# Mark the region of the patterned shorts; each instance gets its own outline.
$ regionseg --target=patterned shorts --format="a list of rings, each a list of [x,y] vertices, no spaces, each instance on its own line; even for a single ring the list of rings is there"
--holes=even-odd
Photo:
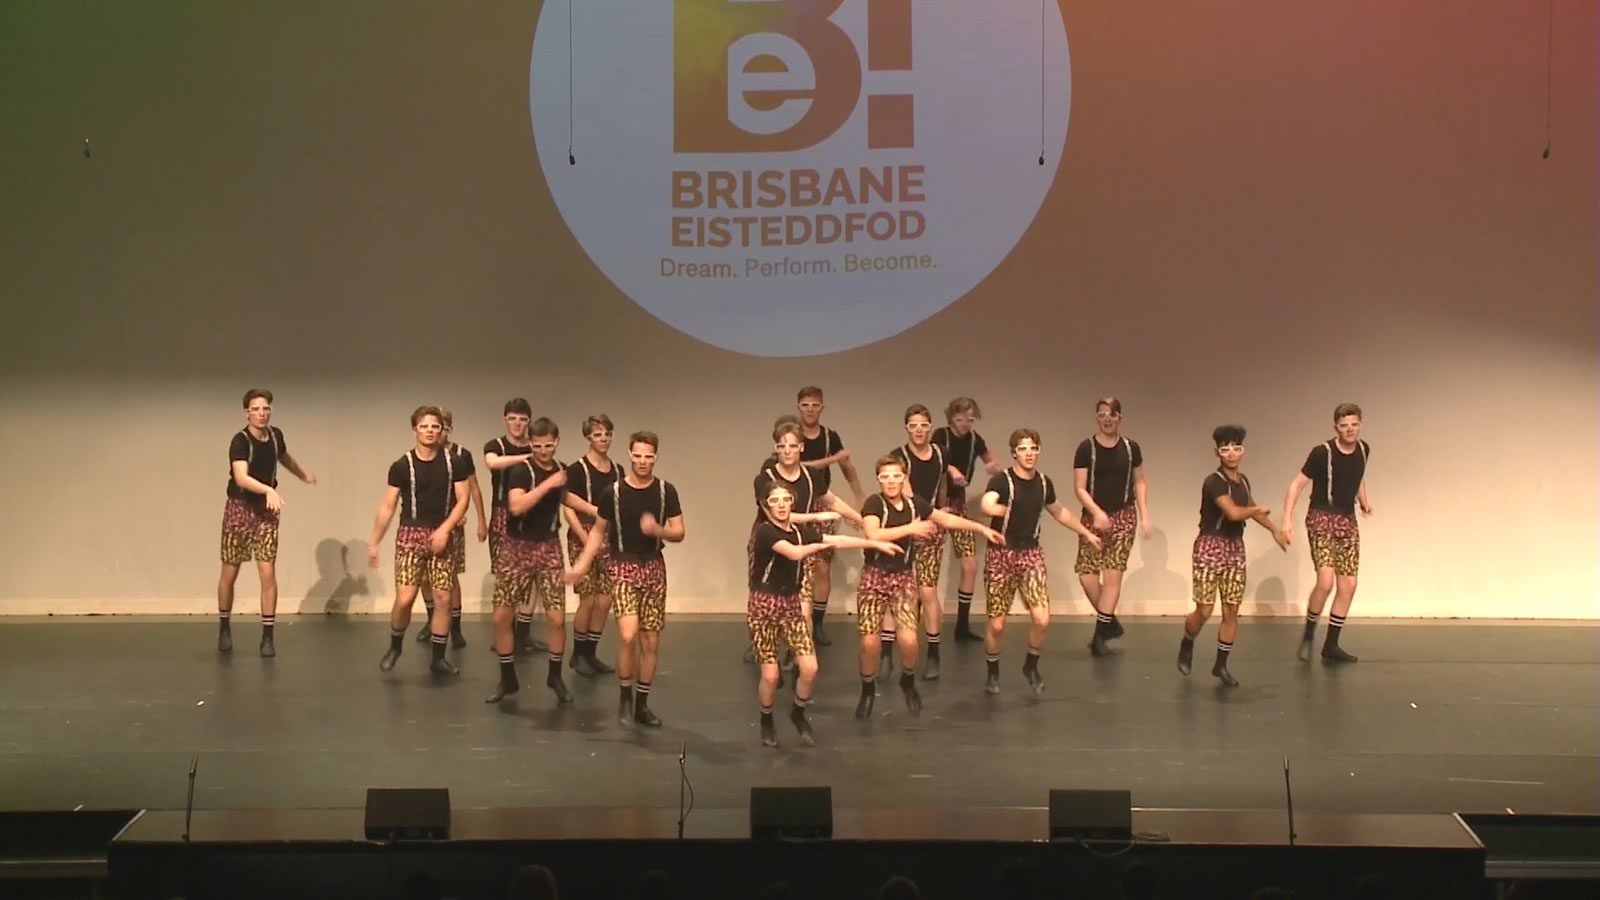
[[[1038,547],[1019,549],[991,546],[986,553],[984,571],[987,615],[991,618],[1004,617],[1010,612],[1015,595],[1020,593],[1025,609],[1031,611],[1049,604],[1047,569],[1042,549]]]
[[[1211,609],[1219,598],[1225,606],[1239,606],[1245,593],[1247,567],[1244,539],[1202,534],[1195,539],[1192,558],[1192,597],[1196,606]]]
[[[465,527],[464,522],[455,527],[450,536],[446,549],[445,554],[449,559],[454,573],[458,575],[466,572],[466,550]]]
[[[882,628],[884,615],[891,611],[897,627],[914,630],[918,626],[920,609],[915,573],[910,569],[892,571],[869,565],[863,568],[857,590],[857,611],[858,631],[863,637],[878,634]]]
[[[276,560],[279,538],[279,516],[242,500],[229,498],[225,505],[220,544],[221,561],[226,564],[238,565],[253,559],[259,562],[272,563]]]
[[[658,558],[646,561],[629,561],[609,560],[608,571],[614,598],[613,612],[619,620],[628,616],[637,616],[641,631],[658,632],[664,629],[667,584],[664,560]]]
[[[1316,569],[1332,568],[1338,576],[1358,576],[1360,557],[1359,525],[1356,517],[1318,510],[1309,510],[1306,521],[1306,529],[1313,564]]]
[[[443,554],[435,555],[431,550],[430,539],[433,530],[424,526],[401,526],[396,533],[394,575],[397,586],[426,586],[437,592],[449,592],[458,583],[452,561],[448,554],[448,546]]]
[[[937,587],[939,579],[942,561],[945,530],[941,528],[936,530],[934,536],[925,540],[919,538],[913,540],[913,564],[916,582],[919,587]]]
[[[559,542],[554,537],[541,541],[527,541],[508,536],[501,544],[500,556],[496,565],[493,603],[494,607],[523,607],[532,604],[536,589],[545,612],[565,611],[564,567]]]
[[[609,546],[603,542],[593,561],[587,574],[576,583],[574,590],[578,596],[609,596],[612,592],[612,586],[609,574]],[[574,563],[582,553],[584,546],[569,530],[567,541],[569,561]]]
[[[976,557],[977,552],[978,535],[972,531],[952,530],[948,532],[953,555],[959,559]],[[967,509],[964,496],[960,502],[952,502],[947,509],[951,514],[965,518]]]
[[[809,624],[801,610],[799,594],[783,596],[759,592],[750,592],[748,603],[747,622],[756,661],[763,664],[776,664],[778,660],[778,647],[781,639],[798,656],[815,655],[815,649]]]
[[[1106,570],[1126,571],[1137,525],[1137,509],[1132,505],[1110,514],[1110,529],[1103,531],[1097,530],[1093,531],[1103,542],[1102,549],[1097,550],[1080,536],[1074,570],[1077,575],[1097,575]],[[1085,510],[1080,521],[1084,526],[1092,528],[1093,515]]]
[[[498,572],[497,563],[501,543],[506,539],[506,524],[508,513],[506,507],[494,507],[492,511],[489,525],[488,548],[492,572]]]
[[[832,520],[815,523],[815,527],[824,535],[837,534],[838,520]],[[811,559],[829,562],[834,558],[835,552],[831,547],[815,555]],[[818,500],[812,504],[811,512],[816,513],[831,511],[831,507]]]

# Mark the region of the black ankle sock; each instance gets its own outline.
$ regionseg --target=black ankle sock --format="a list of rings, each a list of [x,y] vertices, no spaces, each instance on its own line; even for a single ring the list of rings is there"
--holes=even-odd
[[[900,683],[902,687],[914,686],[915,680],[915,673],[911,670],[903,669],[900,678]]]
[[[991,655],[986,657],[987,674],[991,676],[998,676],[999,672],[999,655]]]
[[[1329,626],[1325,642],[1327,647],[1338,647],[1339,642],[1346,619],[1343,617],[1330,614],[1329,619]]]
[[[1307,612],[1304,630],[1303,640],[1308,642],[1313,640],[1315,633],[1319,623],[1320,613]]]
[[[397,631],[391,628],[391,651],[400,652],[403,647],[403,641],[405,634],[404,630]]]
[[[1027,652],[1024,663],[1023,672],[1029,672],[1036,671],[1038,667],[1040,656],[1040,652],[1031,648]]]
[[[270,637],[273,635],[275,623],[275,617],[271,616],[263,615],[261,619],[264,637]]]
[[[649,695],[651,691],[651,682],[641,681],[636,682],[635,689],[635,699],[636,705],[642,707],[647,705]]]
[[[448,645],[448,635],[430,634],[431,643],[432,657],[434,661],[442,661],[445,657],[446,649]]]
[[[462,625],[462,609],[451,608],[451,630],[454,632],[460,632]]]
[[[503,682],[514,683],[517,679],[513,655],[499,655],[501,678]]]
[[[551,653],[548,662],[548,666],[547,679],[551,681],[559,680],[561,676],[562,655],[559,653]]]

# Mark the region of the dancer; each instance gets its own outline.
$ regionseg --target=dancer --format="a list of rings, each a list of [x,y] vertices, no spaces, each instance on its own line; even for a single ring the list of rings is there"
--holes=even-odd
[[[987,668],[986,693],[999,694],[999,662],[1005,625],[1015,595],[1020,594],[1031,620],[1023,674],[1036,697],[1044,691],[1044,681],[1039,670],[1040,655],[1050,620],[1050,611],[1046,562],[1039,541],[1041,518],[1045,512],[1099,550],[1103,542],[1058,502],[1053,482],[1036,467],[1042,443],[1036,430],[1025,428],[1014,431],[1008,440],[1014,465],[991,477],[979,505],[984,514],[991,516],[991,526],[1003,536],[1003,545],[988,547],[984,569],[988,626],[985,642]]]
[[[467,476],[457,468],[455,458],[446,448],[443,411],[433,406],[420,406],[410,417],[416,446],[390,466],[386,492],[379,506],[368,550],[369,567],[378,567],[380,546],[398,506],[401,517],[395,540],[395,571],[396,595],[391,612],[391,645],[380,661],[380,670],[391,671],[401,655],[404,638],[418,590],[426,585],[438,596],[448,597],[459,586],[453,558],[447,553],[450,536],[466,514],[469,492]],[[456,674],[460,671],[444,658],[451,625],[448,603],[440,603],[431,613],[432,671],[439,674]]]
[[[574,645],[569,665],[579,674],[589,676],[612,674],[616,670],[598,656],[597,651],[611,604],[611,586],[606,573],[607,560],[603,546],[600,555],[586,577],[574,585],[579,601],[574,616]],[[586,417],[581,428],[588,445],[584,454],[567,467],[568,492],[593,505],[601,492],[616,481],[617,470],[609,455],[614,429],[613,421],[604,412]],[[569,561],[575,562],[582,550],[594,521],[594,515],[583,515],[568,507],[563,511],[568,524],[567,543]]]
[[[807,386],[797,391],[797,405],[804,442],[801,459],[819,477],[819,491],[826,493],[831,487],[831,467],[836,463],[850,487],[857,507],[864,503],[865,495],[859,477],[841,438],[837,432],[822,425],[820,420],[825,405],[821,387]],[[813,636],[817,646],[829,646],[831,642],[822,627],[831,594],[831,581],[833,550],[829,548],[812,557],[811,583]],[[833,533],[837,523],[823,523],[819,527],[824,534]]]
[[[1089,649],[1096,658],[1118,654],[1106,642],[1122,636],[1125,631],[1115,614],[1137,527],[1147,541],[1153,533],[1147,506],[1147,487],[1140,444],[1121,435],[1122,404],[1116,397],[1103,397],[1096,404],[1097,433],[1079,444],[1074,459],[1074,488],[1083,509],[1082,520],[1101,538],[1103,549],[1097,550],[1081,539],[1074,569],[1097,618]]]
[[[996,475],[1002,468],[981,435],[975,431],[975,424],[982,417],[977,401],[969,397],[956,397],[944,408],[947,425],[933,431],[932,442],[941,447],[947,466],[948,498],[945,505],[952,514],[965,517],[968,506],[967,492],[975,473],[977,461],[982,459],[986,474]],[[970,616],[977,576],[977,543],[972,533],[961,530],[950,530],[951,550],[959,565],[957,617],[954,634],[957,642],[976,642],[984,639],[971,629]]]
[[[279,537],[279,521],[283,502],[277,491],[277,469],[280,464],[306,484],[317,484],[316,475],[303,467],[288,453],[283,431],[271,424],[273,394],[269,389],[252,388],[243,395],[246,426],[233,436],[229,450],[229,476],[221,534],[221,570],[217,590],[219,617],[218,652],[232,652],[231,619],[235,585],[242,563],[255,560],[259,579],[262,634],[259,646],[260,657],[275,657],[274,631],[277,590],[275,567]]]
[[[476,513],[476,539],[481,543],[489,538],[489,529],[480,489],[476,477],[474,460],[470,451],[452,442],[453,418],[449,408],[440,407],[444,427],[443,446],[452,459],[453,465],[465,474],[469,488],[469,512]],[[446,552],[457,578],[449,596],[450,644],[456,648],[464,648],[467,644],[462,628],[463,601],[459,577],[466,572],[466,553],[465,522],[463,518],[452,533]],[[423,586],[422,593],[425,607],[431,621],[436,599],[430,587]],[[416,639],[419,643],[426,642],[429,631],[428,626],[419,629]]]
[[[760,727],[763,746],[779,746],[772,713],[777,691],[781,685],[777,648],[780,639],[792,649],[798,662],[791,719],[805,745],[815,744],[814,733],[806,712],[818,666],[809,621],[801,605],[802,570],[807,559],[829,546],[868,549],[891,555],[901,553],[900,547],[888,542],[820,534],[813,525],[796,523],[792,510],[797,504],[797,497],[781,479],[768,479],[762,498],[763,519],[753,531],[747,619],[751,641],[762,670],[758,693],[761,710]]]
[[[996,543],[1002,538],[998,531],[937,509],[906,486],[908,465],[901,456],[892,453],[881,458],[875,466],[879,491],[862,504],[863,529],[869,541],[893,543],[900,553],[867,550],[857,596],[858,627],[861,635],[860,659],[861,693],[855,713],[860,720],[871,716],[875,700],[875,682],[884,654],[891,651],[880,641],[885,617],[896,619],[894,642],[898,644],[902,670],[900,685],[908,710],[914,715],[921,713],[922,701],[914,680],[919,645],[916,630],[919,606],[915,555],[943,549],[937,540],[941,527],[975,532]]]
[[[1364,475],[1371,447],[1360,438],[1363,423],[1361,407],[1353,403],[1340,403],[1334,410],[1335,438],[1314,447],[1287,490],[1283,518],[1284,540],[1293,540],[1292,516],[1301,491],[1310,486],[1310,502],[1306,520],[1306,531],[1316,578],[1307,601],[1307,619],[1297,658],[1309,662],[1320,615],[1331,591],[1334,595],[1327,634],[1321,652],[1322,659],[1332,662],[1356,662],[1359,658],[1341,648],[1340,639],[1357,586],[1360,557],[1360,539],[1356,508],[1366,517],[1372,514]]]
[[[1212,434],[1220,466],[1202,482],[1199,531],[1193,547],[1192,568],[1192,595],[1195,608],[1186,619],[1176,666],[1185,677],[1192,671],[1194,640],[1211,615],[1219,598],[1223,606],[1223,619],[1218,632],[1218,650],[1212,673],[1228,688],[1240,684],[1228,669],[1228,659],[1237,633],[1239,608],[1246,588],[1245,522],[1254,521],[1272,533],[1280,548],[1288,548],[1288,538],[1272,524],[1267,508],[1254,505],[1249,481],[1240,469],[1245,450],[1246,428],[1237,424],[1217,427]]]
[[[504,471],[522,464],[531,456],[528,434],[528,429],[532,419],[531,406],[526,399],[518,397],[507,401],[502,408],[506,434],[485,443],[482,456],[491,478],[491,514],[489,524],[488,547],[492,570],[498,558],[499,546],[506,533],[506,491]]]
[[[499,656],[501,675],[499,689],[485,701],[494,704],[517,692],[513,613],[532,606],[535,591],[545,613],[549,657],[546,683],[563,706],[573,701],[560,671],[565,643],[565,607],[566,589],[560,539],[560,511],[564,508],[592,517],[595,507],[567,492],[567,472],[554,460],[559,441],[559,429],[551,419],[541,417],[530,424],[531,458],[506,471],[507,507],[507,535],[502,547],[503,559],[495,572],[494,619],[496,652]]]
[[[682,542],[687,532],[676,487],[654,475],[660,439],[650,431],[633,432],[629,441],[629,471],[620,479],[600,492],[595,504],[597,519],[576,562],[566,576],[567,584],[575,584],[587,574],[604,544],[609,551],[608,574],[612,587],[620,646],[617,667],[620,688],[619,721],[625,725],[634,722],[651,728],[663,725],[648,703],[659,660],[660,632],[664,629],[667,585],[663,548],[666,542]]]

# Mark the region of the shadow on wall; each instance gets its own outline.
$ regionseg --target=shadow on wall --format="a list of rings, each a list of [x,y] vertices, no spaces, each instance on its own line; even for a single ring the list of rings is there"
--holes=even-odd
[[[335,538],[326,538],[319,542],[315,551],[315,561],[318,577],[308,591],[300,606],[301,612],[308,613],[319,609],[326,614],[345,614],[351,612],[351,601],[356,597],[383,598],[387,593],[379,570],[367,569],[367,547],[365,542],[358,540],[341,541]],[[355,612],[367,612],[365,608]]]
[[[1149,540],[1138,539],[1136,545],[1141,564],[1139,568],[1129,571],[1124,580],[1123,596],[1135,601],[1125,606],[1119,604],[1119,609],[1136,615],[1151,614],[1185,614],[1190,606],[1190,581],[1188,572],[1173,569],[1169,538],[1166,531],[1158,528],[1153,530]]]

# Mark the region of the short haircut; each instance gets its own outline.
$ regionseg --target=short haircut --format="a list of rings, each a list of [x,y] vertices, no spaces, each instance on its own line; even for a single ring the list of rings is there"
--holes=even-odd
[[[763,493],[763,502],[767,499],[771,497],[774,492],[781,491],[793,495],[793,491],[782,481],[776,479],[772,479],[767,482],[766,490]]]
[[[636,431],[630,435],[629,442],[629,448],[638,443],[646,443],[654,450],[659,451],[659,438],[654,432],[648,431]]]
[[[439,406],[438,413],[445,430],[449,430],[453,428],[453,417],[451,412],[448,407]]]
[[[1097,400],[1095,410],[1098,413],[1102,407],[1107,407],[1112,414],[1120,416],[1122,413],[1122,405],[1120,400],[1113,396],[1106,396]]]
[[[503,415],[508,415],[517,414],[530,417],[532,415],[530,402],[524,398],[517,397],[507,401],[504,405],[503,410]]]
[[[608,415],[604,413],[599,413],[587,417],[584,421],[582,427],[582,434],[586,437],[590,436],[594,431],[596,426],[603,426],[607,432],[614,432],[614,424]]]
[[[906,462],[897,454],[892,453],[881,457],[875,462],[875,473],[880,472],[885,468],[891,466],[899,468],[904,472],[907,467]]]
[[[1012,432],[1009,438],[1009,447],[1014,452],[1023,440],[1032,440],[1036,447],[1042,447],[1042,441],[1040,435],[1036,430],[1029,428],[1019,428]]]
[[[945,408],[945,416],[949,424],[957,415],[963,413],[969,413],[975,418],[981,419],[982,415],[978,404],[973,398],[963,396],[952,399]]]
[[[270,390],[263,388],[251,388],[245,392],[243,399],[242,407],[248,409],[254,399],[260,398],[265,399],[270,405],[275,398]]]
[[[772,433],[773,443],[777,443],[786,435],[792,435],[803,444],[804,438],[801,427],[798,422],[785,419],[780,419],[774,426]]]
[[[420,423],[423,418],[431,416],[437,419],[443,424],[445,420],[445,415],[439,407],[427,405],[417,407],[411,415],[410,420],[411,426],[414,428]]]
[[[531,437],[554,437],[559,438],[560,434],[558,425],[548,417],[541,417],[532,422],[529,433]]]
[[[787,413],[777,417],[774,422],[774,429],[785,423],[791,423],[797,426],[801,424],[800,418],[796,415],[792,413]]]
[[[908,425],[910,421],[915,415],[921,415],[929,419],[931,424],[932,419],[930,411],[925,405],[919,404],[913,404],[906,409],[904,415],[903,422]]]
[[[1244,426],[1235,424],[1220,425],[1214,429],[1212,437],[1215,445],[1220,447],[1226,444],[1243,444],[1247,434],[1247,430]]]
[[[823,392],[821,388],[813,385],[808,385],[800,389],[797,393],[797,402],[803,401],[809,398],[814,398],[818,400],[823,400]]]
[[[1336,422],[1345,417],[1350,416],[1362,417],[1362,411],[1358,404],[1346,402],[1338,404],[1334,409],[1333,420]],[[270,394],[268,398],[270,401]]]

